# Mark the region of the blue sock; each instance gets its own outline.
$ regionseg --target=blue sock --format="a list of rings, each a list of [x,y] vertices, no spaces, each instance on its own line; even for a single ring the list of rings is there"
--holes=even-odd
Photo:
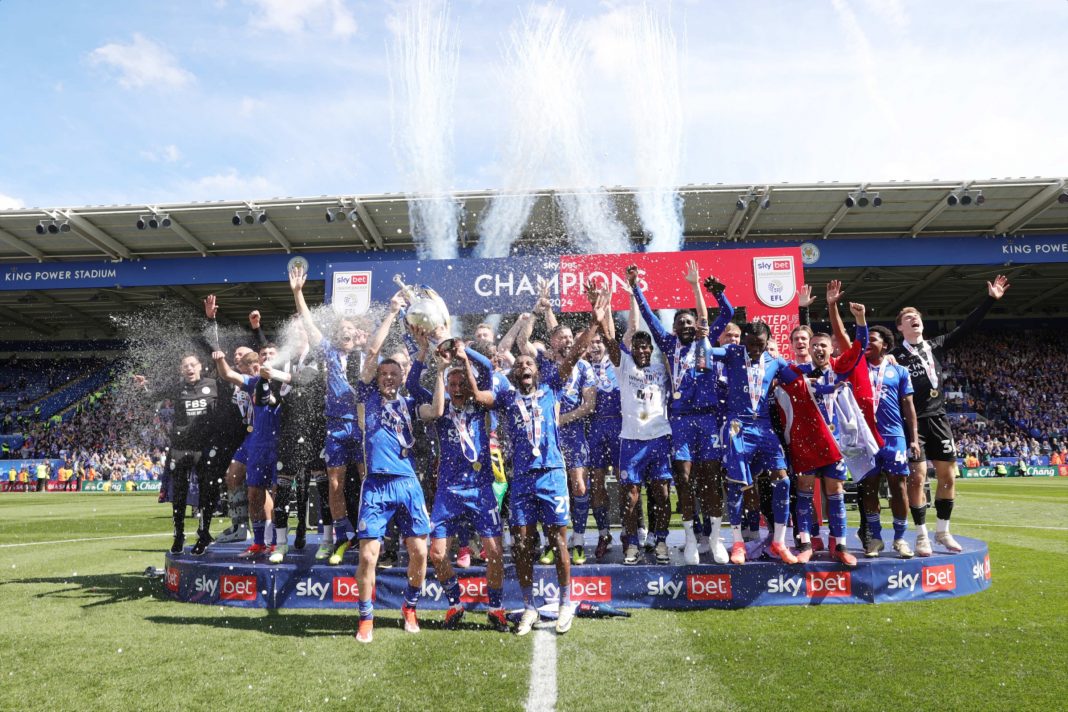
[[[759,529],[760,515],[760,511],[758,510],[746,510],[744,516],[744,528],[755,531]]]
[[[797,496],[797,503],[796,507],[797,521],[794,528],[799,532],[808,532],[810,528],[813,512],[813,492],[798,491]]]
[[[668,534],[668,530],[656,530],[655,533],[655,541],[658,543],[666,541]]]
[[[265,545],[265,521],[254,521],[252,524],[254,536],[254,544],[261,545]]]
[[[373,600],[362,601],[361,599],[358,603],[359,615],[359,620],[364,620],[373,619]]]
[[[583,534],[585,533],[590,507],[590,498],[588,493],[584,495],[573,497],[572,521],[573,531],[577,534]]]
[[[729,519],[732,526],[741,526],[743,519],[743,492],[740,484],[732,482],[727,483],[727,507]]]
[[[500,609],[503,605],[503,588],[488,588],[488,604],[490,609]]]
[[[839,540],[844,539],[846,528],[846,512],[844,499],[844,495],[840,493],[833,495],[828,495],[827,499],[828,505],[828,514],[829,528],[831,536]]]
[[[882,527],[879,513],[869,513],[865,515],[865,521],[867,525],[867,529],[869,534],[872,539],[881,539],[882,533]]]
[[[458,605],[460,602],[461,591],[458,579],[455,575],[442,584],[448,599],[449,604],[453,606]]]
[[[333,522],[334,536],[335,545],[342,543],[348,539],[348,533],[351,527],[348,517],[343,517]]]
[[[416,607],[420,594],[420,588],[407,583],[405,588],[404,597],[405,604],[409,607],[412,608]]]
[[[790,480],[785,477],[774,483],[772,494],[774,524],[784,524],[788,521],[789,509]]]
[[[712,518],[709,516],[704,516],[702,520],[702,531],[703,535],[707,537],[711,535],[712,527]]]
[[[592,507],[592,511],[598,531],[603,533],[609,531],[610,527],[608,508],[605,506]]]
[[[571,588],[570,584],[560,586],[560,605],[565,606],[571,604]]]
[[[903,538],[907,530],[907,519],[900,519],[894,518],[893,521],[894,536],[895,540]]]
[[[521,586],[522,597],[525,609],[530,610],[537,610],[534,602],[533,585],[528,586]]]

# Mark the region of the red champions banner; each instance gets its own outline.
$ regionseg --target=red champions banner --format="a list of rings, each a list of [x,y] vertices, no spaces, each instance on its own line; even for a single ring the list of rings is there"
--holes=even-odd
[[[658,253],[641,253],[602,255],[568,255],[560,258],[559,277],[560,309],[564,312],[588,311],[589,307],[581,286],[588,280],[611,287],[613,295],[612,309],[616,311],[629,310],[629,293],[624,272],[629,265],[636,264],[643,273],[641,287],[651,307],[655,309],[691,308],[695,306],[691,287],[684,279],[689,261],[696,260],[702,276],[714,275],[727,285],[726,296],[736,308],[745,306],[747,318],[768,324],[783,356],[790,358],[789,333],[799,324],[797,296],[804,281],[800,247],[784,247],[780,249],[743,249]],[[709,308],[715,307],[715,300],[706,294]]]

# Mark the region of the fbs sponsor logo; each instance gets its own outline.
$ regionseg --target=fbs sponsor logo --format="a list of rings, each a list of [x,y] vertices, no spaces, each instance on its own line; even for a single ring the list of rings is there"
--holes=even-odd
[[[785,576],[781,574],[775,578],[768,579],[766,585],[766,589],[768,593],[777,594],[785,594],[794,597],[799,596],[804,582],[802,578],[794,576]]]
[[[973,579],[978,581],[987,580],[987,581],[991,580],[991,571],[989,555],[985,555],[983,562],[976,561],[972,567],[972,575]]]
[[[573,601],[611,602],[611,576],[596,576],[594,577],[572,577],[571,582],[571,597]]]
[[[219,579],[220,593],[220,600],[252,601],[256,599],[257,589],[257,580],[255,576],[247,576],[225,575]]]
[[[489,603],[488,592],[488,585],[485,577],[469,577],[467,578],[459,578],[458,581],[460,586],[462,603]]]
[[[812,571],[806,573],[805,581],[806,585],[806,595],[811,598],[816,597],[848,597],[852,595],[851,588],[851,573],[846,571],[838,572],[824,572]]]
[[[165,574],[165,585],[167,589],[172,592],[177,592],[179,588],[180,577],[180,573],[178,569],[174,567],[167,567]]]

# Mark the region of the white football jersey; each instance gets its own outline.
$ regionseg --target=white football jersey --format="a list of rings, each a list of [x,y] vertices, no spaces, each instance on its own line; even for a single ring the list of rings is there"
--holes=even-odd
[[[621,437],[633,440],[650,440],[671,434],[671,428],[667,416],[667,400],[669,389],[669,379],[667,370],[660,360],[654,358],[648,367],[642,368],[636,366],[631,355],[623,351],[620,355],[620,366],[617,372],[620,394],[622,418]]]

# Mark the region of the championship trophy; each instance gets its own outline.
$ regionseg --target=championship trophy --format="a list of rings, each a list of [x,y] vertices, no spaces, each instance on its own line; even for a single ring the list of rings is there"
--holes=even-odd
[[[405,285],[402,276],[398,274],[392,278],[408,301],[405,318],[409,325],[424,330],[429,336],[430,345],[438,352],[447,352],[452,350],[454,340],[451,336],[451,320],[447,306],[435,290],[425,285]]]

